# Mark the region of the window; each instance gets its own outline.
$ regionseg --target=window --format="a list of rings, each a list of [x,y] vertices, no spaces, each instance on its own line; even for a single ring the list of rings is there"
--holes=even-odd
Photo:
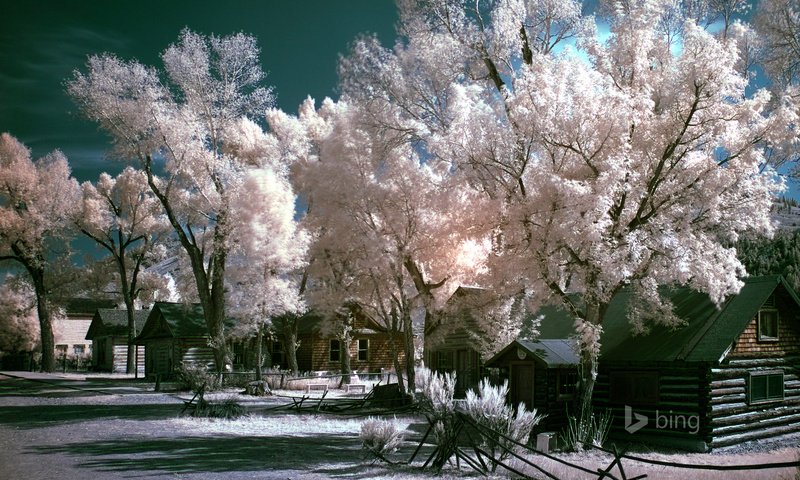
[[[659,377],[658,372],[636,371],[617,371],[610,374],[610,393],[611,401],[618,404],[635,405],[656,405],[659,401]]]
[[[337,339],[330,340],[329,357],[329,362],[339,362],[341,358],[341,342]]]
[[[778,341],[778,311],[775,309],[763,309],[758,312],[758,341]]]
[[[83,355],[85,350],[85,345],[73,345],[73,353],[76,355]]]
[[[748,389],[748,397],[749,403],[760,403],[783,400],[784,396],[784,375],[783,371],[770,371],[768,372],[751,372],[749,376]]]
[[[58,356],[62,356],[66,355],[68,347],[68,345],[64,344],[59,344],[57,345],[56,346],[56,352]]]
[[[369,361],[369,339],[358,339],[358,354],[357,359],[360,361]]]
[[[578,379],[577,372],[562,370],[558,372],[558,400],[566,400],[574,397],[577,387]]]
[[[438,351],[437,354],[437,371],[441,372],[453,370],[453,351]]]

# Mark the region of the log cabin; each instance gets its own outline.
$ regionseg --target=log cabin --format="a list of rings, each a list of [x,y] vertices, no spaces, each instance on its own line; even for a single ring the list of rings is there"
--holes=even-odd
[[[614,298],[603,320],[598,375],[593,397],[596,411],[610,411],[613,415],[611,439],[667,445],[694,451],[704,451],[733,444],[800,431],[800,298],[781,276],[747,278],[741,291],[718,306],[705,294],[683,287],[663,290],[683,324],[672,327],[652,325],[646,333],[633,332],[627,317],[627,310],[632,298],[631,291],[623,291]],[[551,310],[541,324],[541,338],[567,338],[573,333],[572,320],[564,311]]]
[[[98,308],[95,313],[84,338],[92,342],[92,366],[95,371],[118,373],[125,373],[127,369],[128,337],[128,318],[126,309],[116,309]],[[135,310],[134,314],[137,337],[141,332],[150,310]],[[139,372],[143,374],[145,365],[144,354],[144,348],[136,345],[137,353],[136,365]]]
[[[352,371],[362,373],[376,373],[395,370],[392,355],[393,342],[398,355],[398,360],[402,366],[404,361],[402,332],[393,332],[366,314],[358,314],[354,316],[349,345],[343,345],[343,341],[325,329],[325,317],[312,313],[308,313],[299,319],[297,336],[299,345],[296,352],[299,371],[310,372],[339,372],[341,368],[341,360],[344,353],[343,348],[347,348],[350,355]],[[272,366],[277,368],[286,367],[285,357],[286,347],[281,339],[277,338],[268,345]]]
[[[214,364],[214,355],[209,343],[209,338],[201,305],[165,302],[156,302],[150,311],[139,335],[136,339],[136,344],[144,346],[145,356],[145,376],[160,375],[165,378],[174,375],[180,364],[198,364],[206,366]]]

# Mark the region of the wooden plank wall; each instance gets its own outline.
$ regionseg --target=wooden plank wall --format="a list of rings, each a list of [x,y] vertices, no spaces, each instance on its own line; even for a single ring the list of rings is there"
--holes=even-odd
[[[664,364],[651,369],[658,372],[659,398],[657,404],[641,405],[630,402],[633,412],[648,417],[648,424],[632,435],[625,430],[625,403],[611,401],[610,380],[610,373],[630,371],[641,372],[647,370],[637,366],[609,365],[601,366],[594,390],[593,401],[597,414],[609,410],[613,415],[611,434],[615,437],[633,441],[657,438],[678,446],[684,445],[689,449],[698,449],[697,445],[705,442],[709,432],[707,426],[707,406],[709,401],[706,376],[707,366],[699,364],[678,365],[674,364]],[[700,428],[696,434],[692,432],[693,428],[689,428],[688,419],[693,416],[699,417],[698,424]],[[659,415],[675,420],[661,429],[655,422]]]
[[[781,435],[786,433],[800,431],[800,357],[756,358],[734,358],[717,368],[713,368],[709,371],[711,400],[708,410],[710,425],[711,447],[718,447],[730,445],[745,441]],[[747,381],[751,372],[784,370],[784,400],[768,403],[749,404],[747,396]]]
[[[115,373],[125,373],[127,369],[127,361],[128,345],[124,343],[115,343],[113,347],[113,364],[112,371]],[[145,360],[144,353],[144,347],[138,345],[138,367],[140,374],[144,373]]]

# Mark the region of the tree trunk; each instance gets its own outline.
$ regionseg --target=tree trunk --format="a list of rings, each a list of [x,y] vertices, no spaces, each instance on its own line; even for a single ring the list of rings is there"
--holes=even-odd
[[[32,279],[37,301],[37,311],[39,319],[41,338],[42,357],[41,368],[41,372],[53,372],[56,370],[55,347],[52,320],[48,297],[44,282],[44,269],[27,264],[25,266]]]
[[[594,429],[593,407],[592,400],[594,387],[596,382],[599,351],[599,334],[603,317],[607,308],[607,303],[587,301],[584,328],[588,331],[594,331],[596,334],[582,334],[579,339],[580,343],[580,359],[579,410],[579,431],[585,433],[585,437],[578,440],[591,444],[593,439]]]
[[[263,325],[259,325],[257,329],[256,344],[256,360],[255,371],[256,381],[261,381],[263,378],[262,366],[263,360]]]
[[[291,316],[284,318],[283,323],[284,352],[286,356],[287,369],[296,374],[299,370],[297,359],[297,355],[298,341],[297,343],[299,317],[293,314]]]
[[[351,376],[352,371],[351,366],[350,345],[352,341],[351,335],[346,335],[340,338],[340,352],[341,384],[351,384]]]
[[[416,389],[415,378],[415,351],[413,329],[413,323],[409,309],[406,308],[402,310],[403,326],[404,350],[406,358],[405,364],[406,368],[407,388],[406,392],[413,396]]]

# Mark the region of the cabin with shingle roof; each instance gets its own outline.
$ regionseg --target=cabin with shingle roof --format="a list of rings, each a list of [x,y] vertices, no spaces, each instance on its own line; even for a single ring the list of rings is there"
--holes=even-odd
[[[98,308],[95,313],[84,338],[92,342],[92,365],[94,370],[115,373],[125,373],[127,369],[128,337],[128,320],[127,309],[116,309]],[[149,310],[135,310],[134,315],[137,337],[141,330],[149,314]],[[144,354],[144,348],[136,345],[137,353],[136,364],[138,373],[143,374],[145,365]]]
[[[780,275],[747,278],[741,291],[718,306],[706,294],[684,287],[664,287],[661,293],[672,301],[674,313],[682,322],[676,326],[650,325],[645,332],[635,332],[628,319],[628,311],[634,298],[632,290],[624,289],[613,298],[603,319],[598,374],[593,394],[593,403],[597,413],[612,413],[611,438],[623,441],[665,444],[689,450],[706,450],[800,431],[800,298]],[[511,359],[516,351],[530,355],[519,339],[503,350],[503,356],[492,360],[492,366],[509,365],[510,388],[517,396],[537,407],[548,402],[546,413],[560,415],[560,404],[549,404],[551,392],[542,390],[536,375],[543,363],[532,356],[533,367],[518,366],[518,374],[514,375]],[[574,338],[574,319],[565,310],[548,305],[532,315],[541,318],[539,342]],[[533,369],[533,380],[520,373],[524,368]]]
[[[181,364],[213,365],[214,361],[213,351],[209,345],[209,338],[201,305],[166,302],[156,302],[150,311],[139,335],[136,339],[136,344],[144,346],[145,356],[145,376],[160,375],[164,377],[172,376]]]

